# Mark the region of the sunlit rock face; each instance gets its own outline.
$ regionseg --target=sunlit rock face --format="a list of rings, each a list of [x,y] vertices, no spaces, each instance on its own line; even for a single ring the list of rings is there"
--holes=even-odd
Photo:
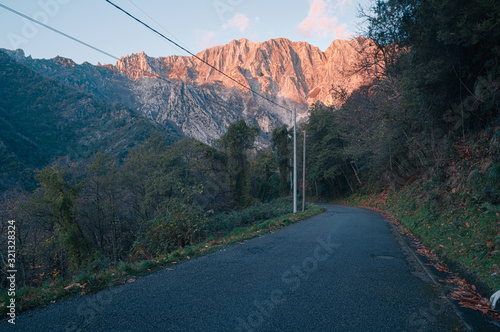
[[[227,129],[230,124],[242,118],[250,125],[258,125],[264,134],[262,144],[272,129],[284,123],[291,124],[291,109],[296,108],[299,121],[306,118],[309,105],[319,101],[327,105],[339,105],[340,101],[331,90],[341,87],[348,93],[360,86],[369,82],[371,78],[364,71],[357,71],[361,50],[370,46],[369,40],[360,38],[349,41],[335,40],[325,52],[305,42],[293,42],[287,39],[280,38],[262,42],[254,43],[246,39],[234,40],[227,45],[210,48],[197,54],[196,57],[188,56],[149,57],[143,52],[122,57],[114,65],[96,66],[86,63],[77,66],[72,61],[58,57],[50,60],[34,60],[16,52],[9,53],[18,61],[28,65],[43,74],[61,80],[67,84],[84,90],[108,102],[121,102],[141,112],[159,123],[173,124],[185,134],[212,145]],[[246,87],[251,87],[252,93]]]

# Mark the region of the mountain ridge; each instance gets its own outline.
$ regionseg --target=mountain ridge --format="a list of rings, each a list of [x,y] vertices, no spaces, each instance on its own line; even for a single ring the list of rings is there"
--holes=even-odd
[[[317,47],[304,42],[294,42],[284,38],[255,43],[246,39],[234,40],[225,45],[213,47],[197,53],[200,58],[273,102],[271,103],[193,57],[176,55],[154,58],[142,52],[120,57],[115,65],[92,65],[88,63],[76,64],[70,59],[59,57],[47,60],[39,60],[24,56],[22,51],[6,51],[12,58],[45,76],[56,79],[71,87],[80,89],[106,102],[125,104],[160,124],[172,124],[181,129],[184,134],[213,145],[231,123],[244,118],[249,124],[257,124],[265,134],[259,143],[265,144],[273,128],[283,124],[291,125],[291,113],[283,109],[297,108],[298,120],[306,118],[309,106],[317,102],[332,105],[341,104],[331,94],[332,85],[342,86],[348,93],[371,80],[370,76],[355,71],[360,51],[369,46],[369,40],[358,38],[350,41],[336,40],[323,52]]]

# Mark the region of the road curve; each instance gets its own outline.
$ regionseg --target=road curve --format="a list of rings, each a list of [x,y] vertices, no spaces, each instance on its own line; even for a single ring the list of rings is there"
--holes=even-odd
[[[22,314],[17,317],[15,327],[4,320],[0,322],[0,330],[5,331],[191,331],[459,331],[467,330],[455,313],[433,288],[433,283],[420,271],[382,216],[370,210],[343,206],[323,205],[327,212],[276,232],[262,236],[197,259],[192,260],[138,279],[134,282],[112,288],[95,294],[57,303],[37,311]]]

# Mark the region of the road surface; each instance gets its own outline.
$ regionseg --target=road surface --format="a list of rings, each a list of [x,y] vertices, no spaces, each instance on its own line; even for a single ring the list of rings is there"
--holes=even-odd
[[[54,304],[40,310],[19,314],[15,327],[3,320],[0,325],[2,331],[177,331],[460,331],[467,330],[456,313],[435,289],[434,285],[395,234],[383,217],[373,211],[351,207],[324,205],[327,212],[281,230],[178,265],[138,279],[133,282],[93,294]]]

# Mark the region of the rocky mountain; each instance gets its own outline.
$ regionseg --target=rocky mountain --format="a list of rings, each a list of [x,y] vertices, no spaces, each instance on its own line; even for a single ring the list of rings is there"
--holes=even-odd
[[[369,47],[369,41],[361,38],[349,41],[335,40],[325,52],[305,42],[294,42],[281,38],[257,43],[245,39],[235,40],[226,45],[211,48],[197,54],[197,56],[230,76],[235,80],[273,101],[272,103],[245,88],[194,57],[188,56],[149,57],[145,53],[133,54],[120,58],[115,65],[95,66],[88,63],[78,65],[69,59],[58,57],[47,60],[37,60],[24,56],[23,51],[6,51],[15,61],[29,67],[44,76],[58,80],[66,85],[83,91],[106,102],[122,103],[138,111],[159,124],[175,126],[185,134],[210,144],[219,138],[230,124],[240,119],[245,119],[249,125],[258,124],[265,136],[276,126],[291,123],[291,112],[286,110],[296,108],[299,119],[306,117],[309,105],[318,101],[328,105],[340,103],[331,93],[331,88],[340,86],[349,92],[371,80],[366,73],[355,71],[360,49]]]

